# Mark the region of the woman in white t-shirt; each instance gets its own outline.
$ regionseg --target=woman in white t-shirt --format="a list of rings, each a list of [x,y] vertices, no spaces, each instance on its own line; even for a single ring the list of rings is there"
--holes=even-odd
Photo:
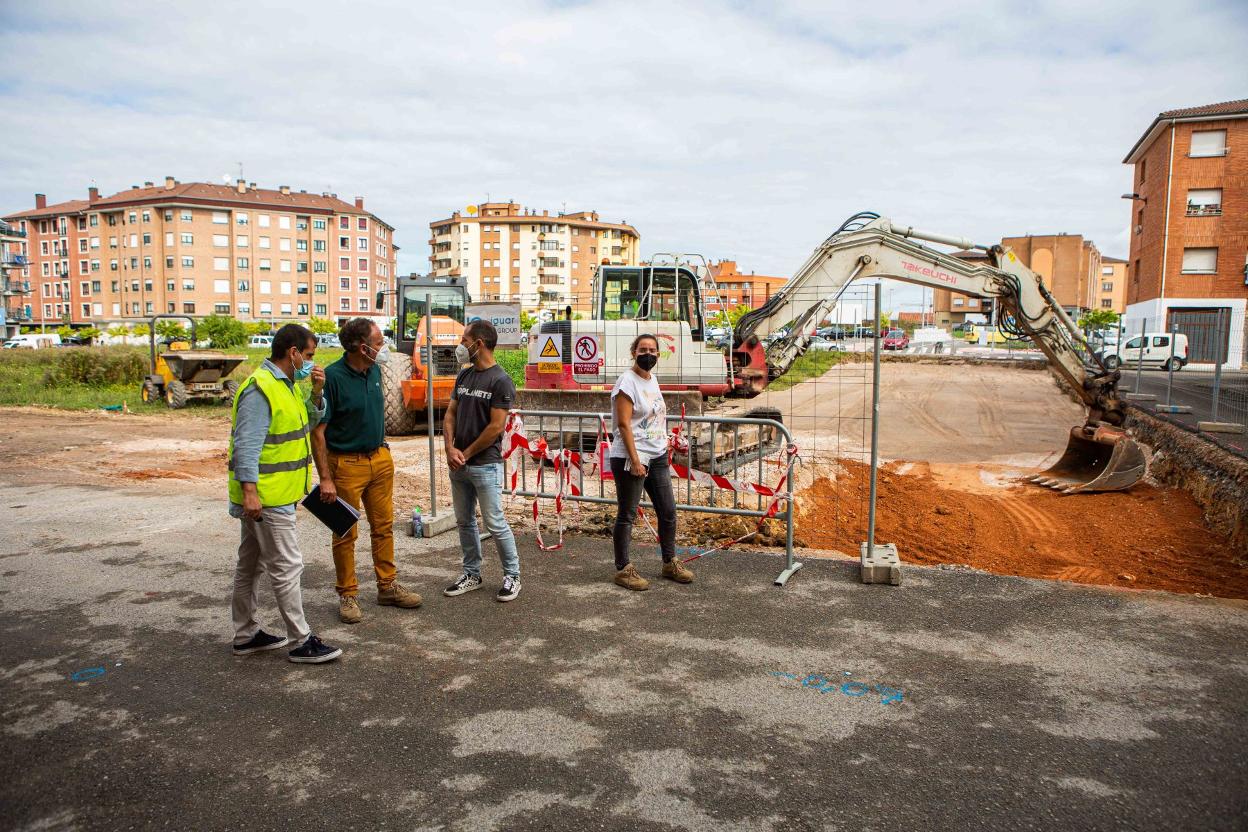
[[[652,373],[659,357],[659,343],[655,335],[641,334],[633,342],[630,349],[635,364],[618,378],[612,390],[612,430],[614,438],[609,453],[617,494],[617,517],[612,531],[616,573],[614,583],[631,590],[641,591],[649,588],[649,582],[639,574],[630,559],[631,535],[643,489],[649,496],[657,516],[664,577],[685,585],[693,581],[693,573],[675,558],[676,508],[667,449],[666,408],[659,385]]]

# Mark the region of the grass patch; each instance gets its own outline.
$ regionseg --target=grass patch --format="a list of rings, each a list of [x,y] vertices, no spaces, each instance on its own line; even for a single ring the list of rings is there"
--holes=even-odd
[[[770,391],[776,391],[788,389],[801,382],[821,376],[831,368],[848,360],[849,353],[842,351],[809,351],[797,359],[790,368],[788,372],[769,383],[766,389]]]
[[[494,354],[495,360],[509,375],[517,389],[524,388],[524,372],[527,361],[527,350],[523,348],[511,348],[509,349],[497,349]]]

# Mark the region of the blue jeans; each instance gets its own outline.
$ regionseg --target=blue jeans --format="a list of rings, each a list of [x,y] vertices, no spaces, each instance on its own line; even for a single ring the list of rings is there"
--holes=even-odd
[[[482,556],[479,531],[476,519],[476,506],[479,501],[484,525],[494,539],[505,576],[520,577],[520,563],[513,533],[503,514],[502,505],[503,463],[467,465],[450,472],[454,508],[463,558],[463,571],[478,578],[481,573]]]

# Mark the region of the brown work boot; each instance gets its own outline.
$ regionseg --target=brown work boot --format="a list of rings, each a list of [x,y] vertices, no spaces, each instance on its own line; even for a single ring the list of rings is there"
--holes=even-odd
[[[421,606],[423,599],[419,594],[407,590],[396,581],[389,587],[385,589],[379,589],[377,600],[378,605],[387,606],[396,606],[402,608],[415,608]]]
[[[350,624],[359,623],[362,619],[362,613],[355,596],[345,596],[340,596],[340,619],[343,623]]]
[[[676,558],[663,564],[662,576],[669,579],[682,584],[688,584],[693,582],[695,574]]]
[[[614,583],[627,589],[635,591],[644,591],[649,589],[649,582],[641,576],[636,570],[635,566],[630,563],[623,569],[617,572],[614,578]]]

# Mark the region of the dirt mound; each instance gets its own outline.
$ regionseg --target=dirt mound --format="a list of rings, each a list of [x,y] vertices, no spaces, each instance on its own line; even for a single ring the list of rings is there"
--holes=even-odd
[[[1200,507],[1184,492],[1141,485],[1128,492],[1064,495],[1039,486],[1021,485],[993,488],[960,488],[924,465],[902,464],[880,469],[876,540],[897,544],[902,560],[921,564],[963,564],[996,573],[1248,599],[1248,568],[1235,560],[1227,539],[1203,527]],[[846,459],[834,479],[821,478],[799,496],[797,504],[797,532],[813,546],[857,555],[859,543],[866,539],[868,467]]]

